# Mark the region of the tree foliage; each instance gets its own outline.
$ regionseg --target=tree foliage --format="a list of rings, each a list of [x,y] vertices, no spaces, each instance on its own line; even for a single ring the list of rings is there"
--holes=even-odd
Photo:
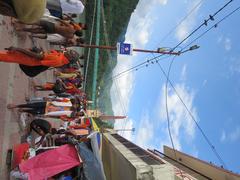
[[[105,23],[101,15],[100,32],[100,45],[106,45],[115,46],[118,41],[124,41],[126,29],[132,13],[134,10],[139,0],[104,0],[103,3],[105,15]],[[111,78],[113,68],[117,65],[117,57],[116,52],[112,52],[111,56],[114,58],[108,57],[107,50],[100,50],[99,62],[98,69],[97,86],[101,86],[101,102],[104,98],[104,103],[99,104],[101,110],[108,114],[113,114],[112,110],[112,106],[110,96],[110,90],[112,82]],[[91,30],[94,8],[94,0],[86,1],[86,22],[88,26],[88,30],[86,33],[86,43],[90,43],[90,38]],[[87,77],[87,82],[86,91],[88,95],[89,99],[91,99],[92,87],[93,72],[94,62],[94,56],[95,50],[91,48],[90,54],[90,58]],[[104,36],[103,22],[106,26],[110,44],[106,44]],[[95,44],[95,37],[96,33],[94,27],[93,39],[92,44]],[[87,55],[89,49],[85,49],[85,54]],[[95,19],[96,21],[96,14]]]

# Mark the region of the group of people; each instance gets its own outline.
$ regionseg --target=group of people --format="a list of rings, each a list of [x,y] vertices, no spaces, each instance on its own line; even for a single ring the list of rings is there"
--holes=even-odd
[[[13,18],[13,23],[16,31],[21,31],[28,32],[28,35],[32,38],[37,38],[46,39],[52,45],[60,45],[64,47],[57,50],[42,51],[44,50],[35,47],[31,49],[27,49],[15,47],[9,47],[4,50],[0,51],[0,62],[15,63],[19,64],[21,69],[28,75],[32,77],[44,71],[50,67],[61,67],[68,64],[75,63],[78,59],[78,53],[71,49],[66,49],[66,47],[76,46],[84,43],[84,39],[80,37],[83,35],[83,30],[86,30],[87,28],[86,24],[80,23],[74,20],[77,16],[83,12],[84,7],[83,3],[79,0],[59,0],[61,1],[48,0],[45,5],[44,14],[33,22],[23,21],[21,19],[17,19]],[[29,15],[27,11],[25,15]],[[32,71],[32,73],[28,73],[28,71]]]
[[[35,91],[49,91],[49,95],[46,97],[34,97],[26,99],[27,102],[23,104],[8,104],[8,109],[11,110],[17,109],[21,113],[27,113],[31,115],[32,119],[31,123],[29,125],[25,144],[28,144],[29,149],[34,149],[34,154],[29,153],[25,154],[21,161],[15,162],[14,167],[10,175],[15,178],[28,179],[30,173],[21,168],[23,163],[28,163],[28,159],[36,158],[40,154],[50,149],[73,143],[79,144],[79,149],[83,142],[89,146],[91,139],[87,137],[94,131],[92,120],[86,113],[88,100],[86,94],[82,89],[83,77],[78,68],[66,66],[55,70],[54,73],[56,81],[54,82],[47,82],[44,84],[33,84]],[[59,120],[61,125],[57,127],[52,127],[51,122],[52,117]],[[71,169],[70,171],[64,172],[69,175],[70,172],[72,178],[76,176],[75,170]],[[64,173],[56,174],[53,179],[59,179]],[[97,160],[94,163],[100,164]]]
[[[31,121],[27,129],[25,142],[18,146],[24,146],[25,151],[21,150],[21,157],[14,160],[11,173],[11,178],[22,179],[34,179],[34,175],[31,168],[23,168],[40,154],[47,151],[50,152],[48,148],[53,149],[68,144],[78,145],[78,152],[83,159],[88,151],[88,158],[93,156],[90,137],[89,136],[94,132],[93,123],[86,113],[88,100],[83,88],[83,76],[80,69],[84,66],[80,64],[79,60],[84,58],[84,56],[80,56],[78,52],[69,47],[84,43],[83,34],[83,30],[87,29],[86,25],[73,20],[84,11],[84,4],[79,0],[51,0],[43,1],[39,4],[40,1],[35,0],[35,6],[27,12],[26,8],[23,15],[13,0],[13,4],[7,4],[13,8],[15,14],[10,15],[14,17],[12,21],[16,31],[26,32],[30,38],[37,38],[46,39],[52,45],[60,45],[61,48],[45,51],[41,48],[37,47],[26,49],[12,46],[0,51],[0,62],[13,63],[17,63],[25,74],[30,77],[34,77],[50,68],[54,68],[55,82],[47,82],[44,84],[34,84],[33,86],[35,91],[52,91],[47,97],[35,97],[27,98],[25,103],[21,104],[8,104],[7,107],[10,110],[18,109],[18,112],[27,114],[31,117]],[[56,170],[48,175],[42,175],[46,172],[41,173],[43,179],[60,179],[77,177],[81,171],[69,170],[65,169],[61,172]],[[91,179],[91,176],[98,176],[98,179],[105,179],[100,167],[101,163],[95,158],[89,163],[96,163],[92,166],[99,169],[93,170],[96,175],[89,173],[84,175],[86,179]],[[57,127],[52,126],[51,119],[58,119],[61,125]],[[33,9],[39,12],[35,18]],[[28,0],[29,5],[34,4],[33,0]],[[86,149],[83,151],[85,155],[81,153],[81,148]],[[29,149],[33,149],[34,153],[30,153]],[[22,3],[27,6],[27,3],[23,0]],[[44,11],[38,10],[44,7]],[[86,159],[85,163],[89,162]]]
[[[18,31],[22,31],[31,33],[30,36],[32,38],[36,38],[45,39],[52,45],[62,45],[66,47],[75,46],[77,46],[84,43],[84,39],[82,38],[81,38],[83,34],[83,30],[86,30],[87,28],[86,24],[80,22],[76,22],[73,18],[77,18],[77,14],[65,14],[60,18],[51,15],[51,14],[47,8],[46,10],[43,17],[38,21],[34,23],[30,24],[23,23],[19,21],[14,21],[14,25],[16,30]]]
[[[63,115],[66,118],[73,118],[81,114],[86,111],[87,102],[87,98],[85,93],[82,89],[83,77],[78,69],[66,67],[54,71],[56,78],[56,82],[46,82],[45,84],[39,85],[34,84],[34,89],[37,91],[52,91],[52,93],[47,97],[40,99],[28,101],[27,104],[16,105],[10,104],[8,106],[9,109],[20,108],[19,111],[21,112],[25,112],[29,113],[33,115],[40,115],[48,117],[50,116],[62,118]],[[53,106],[57,106],[54,109]]]

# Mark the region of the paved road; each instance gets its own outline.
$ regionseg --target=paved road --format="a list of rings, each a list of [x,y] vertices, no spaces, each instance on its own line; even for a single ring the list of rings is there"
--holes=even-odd
[[[19,114],[15,111],[9,111],[6,107],[8,103],[23,103],[25,98],[34,95],[34,91],[32,87],[32,81],[39,82],[52,81],[53,77],[52,72],[50,71],[45,72],[33,79],[26,76],[20,69],[18,65],[14,64],[0,63],[0,179],[4,180],[8,179],[7,174],[5,163],[6,159],[6,155],[7,149],[11,148],[15,144],[20,142],[21,137],[22,133],[19,127]],[[0,50],[13,45],[20,47],[32,47],[32,41],[24,34],[16,34],[10,22],[10,18],[0,16]],[[37,41],[37,45],[41,46],[45,48],[49,48],[45,42],[46,41]],[[35,94],[39,96],[45,95],[41,92],[41,94]]]
[[[19,113],[16,111],[10,111],[6,108],[7,104],[11,103],[15,103],[17,104],[25,102],[25,97],[40,96],[44,96],[48,94],[47,92],[34,92],[32,86],[32,82],[41,84],[47,81],[53,81],[53,72],[49,70],[41,74],[34,78],[28,78],[20,69],[16,64],[1,63],[0,61],[0,179],[3,180],[8,179],[8,175],[6,167],[6,153],[9,148],[12,148],[13,145],[21,142],[21,137],[24,133],[21,131],[19,117]],[[5,47],[14,46],[18,47],[29,48],[33,46],[32,42],[26,34],[27,33],[16,33],[13,28],[11,24],[11,18],[0,16],[0,50],[3,50]],[[50,49],[49,45],[47,44],[45,40],[35,40],[35,45],[44,49]],[[82,55],[85,51],[81,48],[76,48]],[[83,14],[80,20],[83,22],[85,18]],[[84,64],[84,60],[81,60],[80,64]]]

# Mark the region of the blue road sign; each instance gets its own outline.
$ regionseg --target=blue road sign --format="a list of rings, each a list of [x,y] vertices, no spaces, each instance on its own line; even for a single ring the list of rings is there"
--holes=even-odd
[[[124,43],[120,42],[121,43],[117,43],[117,50],[118,54],[125,55],[132,55],[132,51],[133,51],[132,45],[128,43]]]

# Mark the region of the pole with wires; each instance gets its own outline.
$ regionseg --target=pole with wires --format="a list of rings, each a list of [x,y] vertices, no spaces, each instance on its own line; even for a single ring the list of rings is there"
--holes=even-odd
[[[92,99],[93,103],[92,105],[92,109],[95,109],[96,107],[96,94],[97,78],[98,69],[99,55],[99,49],[95,49],[95,54],[93,76],[92,93]],[[98,0],[97,3],[97,11],[96,28],[96,45],[99,45],[100,37],[100,14],[101,0]]]
[[[208,144],[222,165],[227,168],[227,167],[223,160],[212,143],[198,123],[194,116],[183,100],[180,95],[177,91],[173,84],[170,80],[170,74],[175,58],[173,58],[170,63],[168,70],[168,72],[166,73],[161,66],[158,61],[156,61],[160,69],[164,75],[166,79],[165,92],[165,103],[167,118],[168,125],[168,129],[169,135],[174,152],[174,154],[177,161],[177,158],[174,145],[174,144],[171,132],[170,121],[169,117],[168,104],[168,83],[170,84],[176,94],[183,105],[187,111],[189,115],[194,122]],[[198,47],[194,46],[191,46],[186,52],[189,51],[194,50]]]
[[[84,78],[84,84],[83,88],[85,92],[86,89],[87,79],[88,72],[88,68],[90,56],[91,48],[88,49],[87,59]],[[93,12],[92,25],[91,29],[90,38],[89,44],[91,45],[92,44],[93,34],[94,26],[95,22],[96,6],[97,3],[95,2],[98,0],[94,0],[94,8]]]

